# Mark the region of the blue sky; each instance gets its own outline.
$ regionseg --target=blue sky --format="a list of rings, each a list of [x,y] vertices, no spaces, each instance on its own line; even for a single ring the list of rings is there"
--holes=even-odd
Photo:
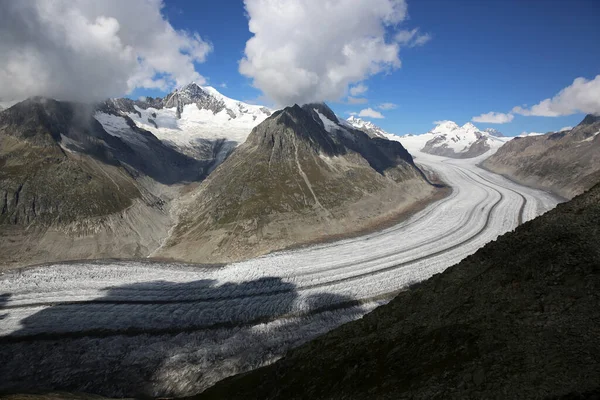
[[[492,111],[506,113],[514,107],[526,104],[531,106],[555,95],[579,77],[592,79],[600,73],[600,53],[597,49],[600,36],[600,2],[596,0],[488,0],[484,1],[408,0],[408,19],[400,24],[402,29],[419,28],[421,32],[430,34],[433,38],[423,46],[402,48],[400,52],[402,67],[387,74],[377,74],[364,82],[370,88],[365,95],[368,104],[349,105],[342,101],[329,103],[337,114],[347,117],[348,113],[390,102],[398,105],[394,110],[379,110],[386,118],[372,120],[390,132],[401,134],[426,132],[434,126],[433,121],[451,119],[462,125],[475,116]],[[251,36],[242,1],[225,0],[219,2],[205,1],[166,0],[163,12],[174,28],[197,32],[215,47],[204,63],[196,64],[196,70],[225,95],[244,101],[255,101],[261,97],[260,90],[252,88],[252,80],[238,73],[238,62],[243,56],[246,42]],[[482,128],[493,127],[509,135],[515,135],[525,131],[546,132],[578,124],[584,115],[580,113],[568,116],[544,117],[514,115],[512,122],[504,124],[475,123]],[[165,95],[161,91],[137,89],[132,95]]]

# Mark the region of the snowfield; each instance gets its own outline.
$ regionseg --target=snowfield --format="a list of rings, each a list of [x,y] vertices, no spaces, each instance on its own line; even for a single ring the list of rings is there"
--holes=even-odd
[[[454,189],[450,195],[394,227],[360,237],[291,251],[285,251],[226,266],[205,267],[161,262],[114,262],[108,261],[65,263],[6,272],[0,278],[0,369],[0,390],[43,388],[89,392],[112,396],[181,396],[196,393],[225,377],[273,362],[288,350],[344,323],[360,317],[411,284],[443,271],[502,234],[556,206],[557,201],[551,194],[521,186],[476,166],[485,156],[472,159],[449,159],[421,153],[408,145],[417,163],[436,173]]]

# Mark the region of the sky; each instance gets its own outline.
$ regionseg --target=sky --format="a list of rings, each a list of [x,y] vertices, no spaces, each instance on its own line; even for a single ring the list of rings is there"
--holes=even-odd
[[[481,128],[495,128],[510,136],[526,132],[547,132],[578,124],[588,112],[600,113],[600,54],[597,43],[600,36],[600,2],[596,0],[455,0],[223,0],[219,1],[161,0],[102,1],[70,0],[16,2],[0,0],[0,72],[0,100],[36,94],[83,101],[120,96],[161,96],[190,81],[213,86],[230,98],[276,107],[311,101],[326,101],[339,116],[357,115],[372,121],[393,134],[423,133],[433,129],[435,121],[452,120],[460,124],[471,122]]]

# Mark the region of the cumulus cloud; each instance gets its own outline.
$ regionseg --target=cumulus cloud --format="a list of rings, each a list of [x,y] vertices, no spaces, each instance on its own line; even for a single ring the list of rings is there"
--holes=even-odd
[[[364,98],[357,98],[349,96],[348,99],[348,104],[363,104],[368,103],[368,99]]]
[[[397,108],[397,106],[396,104],[387,102],[388,103],[383,103],[379,104],[377,108],[381,109],[382,110],[392,110]]]
[[[567,126],[562,128],[561,127],[560,132],[562,132],[569,131],[573,129],[573,126]]]
[[[472,118],[473,122],[483,123],[498,124],[502,124],[510,122],[514,119],[514,115],[509,113],[505,113],[489,112]]]
[[[196,33],[175,30],[160,12],[163,6],[162,0],[107,0],[99,1],[77,0],[30,0],[3,2],[0,19],[0,98],[23,98],[34,95],[41,95],[63,99],[84,101],[122,95],[140,87],[165,90],[194,81],[201,84],[206,81],[195,69],[194,62],[204,62],[213,47]]]
[[[424,45],[432,39],[431,35],[427,33],[423,34],[419,33],[419,28],[415,28],[411,30],[404,30],[400,31],[396,34],[394,38],[397,43],[411,47],[416,47]]]
[[[592,80],[588,80],[582,77],[576,78],[571,85],[563,89],[556,96],[544,100],[530,108],[526,108],[519,106],[513,108],[512,112],[527,116],[540,116],[553,117],[569,115],[577,113],[595,114],[600,115],[600,75],[598,75]]]
[[[381,119],[385,118],[381,113],[371,108],[368,108],[361,110],[358,114],[359,117],[363,117]]]
[[[399,55],[400,43],[386,36],[386,28],[393,29],[406,18],[406,0],[353,0],[350,5],[346,0],[244,0],[249,22],[249,29],[253,35],[246,44],[244,57],[240,60],[239,69],[240,73],[252,79],[254,85],[279,106],[340,99],[347,93],[350,85],[358,83],[376,74],[393,70],[401,66]]]
[[[435,125],[439,125],[444,124],[450,122],[454,122],[450,120],[436,120],[438,121],[433,121],[434,126]]]
[[[358,83],[360,84],[351,87],[350,90],[350,95],[353,96],[358,96],[363,94],[367,92],[368,90],[368,86],[367,86],[362,83]]]

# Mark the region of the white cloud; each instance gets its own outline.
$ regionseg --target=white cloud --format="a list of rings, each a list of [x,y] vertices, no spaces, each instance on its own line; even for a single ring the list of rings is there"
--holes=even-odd
[[[246,44],[245,55],[240,61],[239,72],[252,79],[254,85],[279,106],[340,99],[348,92],[348,87],[364,80],[373,75],[399,68],[401,64],[399,57],[400,44],[386,39],[386,27],[393,29],[406,18],[406,0],[353,0],[350,4],[344,1],[302,0],[244,0],[249,22],[249,29],[253,35]]]
[[[562,128],[561,127],[560,132],[569,131],[573,129],[573,127],[571,126],[567,126]]]
[[[448,122],[454,122],[450,120],[436,120],[438,121],[433,121],[434,126],[435,125],[439,125],[444,124]]]
[[[397,108],[397,105],[393,103],[389,103],[389,102],[387,103],[383,103],[379,104],[377,108],[381,109],[382,110],[392,110]]]
[[[546,99],[528,109],[523,107],[518,106],[513,108],[512,112],[527,116],[540,116],[553,117],[569,115],[577,113],[594,114],[600,114],[600,75],[598,75],[592,80],[588,80],[582,77],[576,78],[573,84],[561,90],[558,94],[551,98]]]
[[[227,88],[228,87],[226,83],[222,83],[218,86],[222,88]]]
[[[358,114],[359,117],[363,117],[381,119],[385,118],[380,112],[376,111],[371,108],[368,108],[361,110]],[[351,115],[355,115],[357,114],[353,114]]]
[[[362,83],[358,83],[360,84],[351,87],[350,90],[350,95],[353,96],[358,96],[363,94],[367,92],[368,90],[368,86],[367,86]]]
[[[419,28],[415,28],[411,30],[404,30],[400,31],[395,35],[394,40],[401,45],[405,45],[409,47],[416,47],[424,45],[432,39],[432,37],[429,33],[421,34],[419,32]]]
[[[349,96],[348,99],[348,104],[363,104],[368,103],[368,99],[364,98],[357,98]]]
[[[544,133],[532,132],[525,132],[525,131],[518,135],[520,137],[535,136],[539,136],[544,135]]]
[[[491,112],[484,114],[471,118],[473,122],[483,123],[498,124],[502,124],[510,122],[514,119],[514,115],[507,113],[502,113]]]
[[[194,81],[201,84],[206,80],[195,70],[194,62],[203,62],[213,48],[196,33],[175,30],[161,13],[162,0],[107,0],[99,1],[77,0],[29,0],[3,2],[0,19],[0,98],[23,98],[34,95],[39,95],[72,100],[93,100],[122,95],[140,87],[165,90]]]

